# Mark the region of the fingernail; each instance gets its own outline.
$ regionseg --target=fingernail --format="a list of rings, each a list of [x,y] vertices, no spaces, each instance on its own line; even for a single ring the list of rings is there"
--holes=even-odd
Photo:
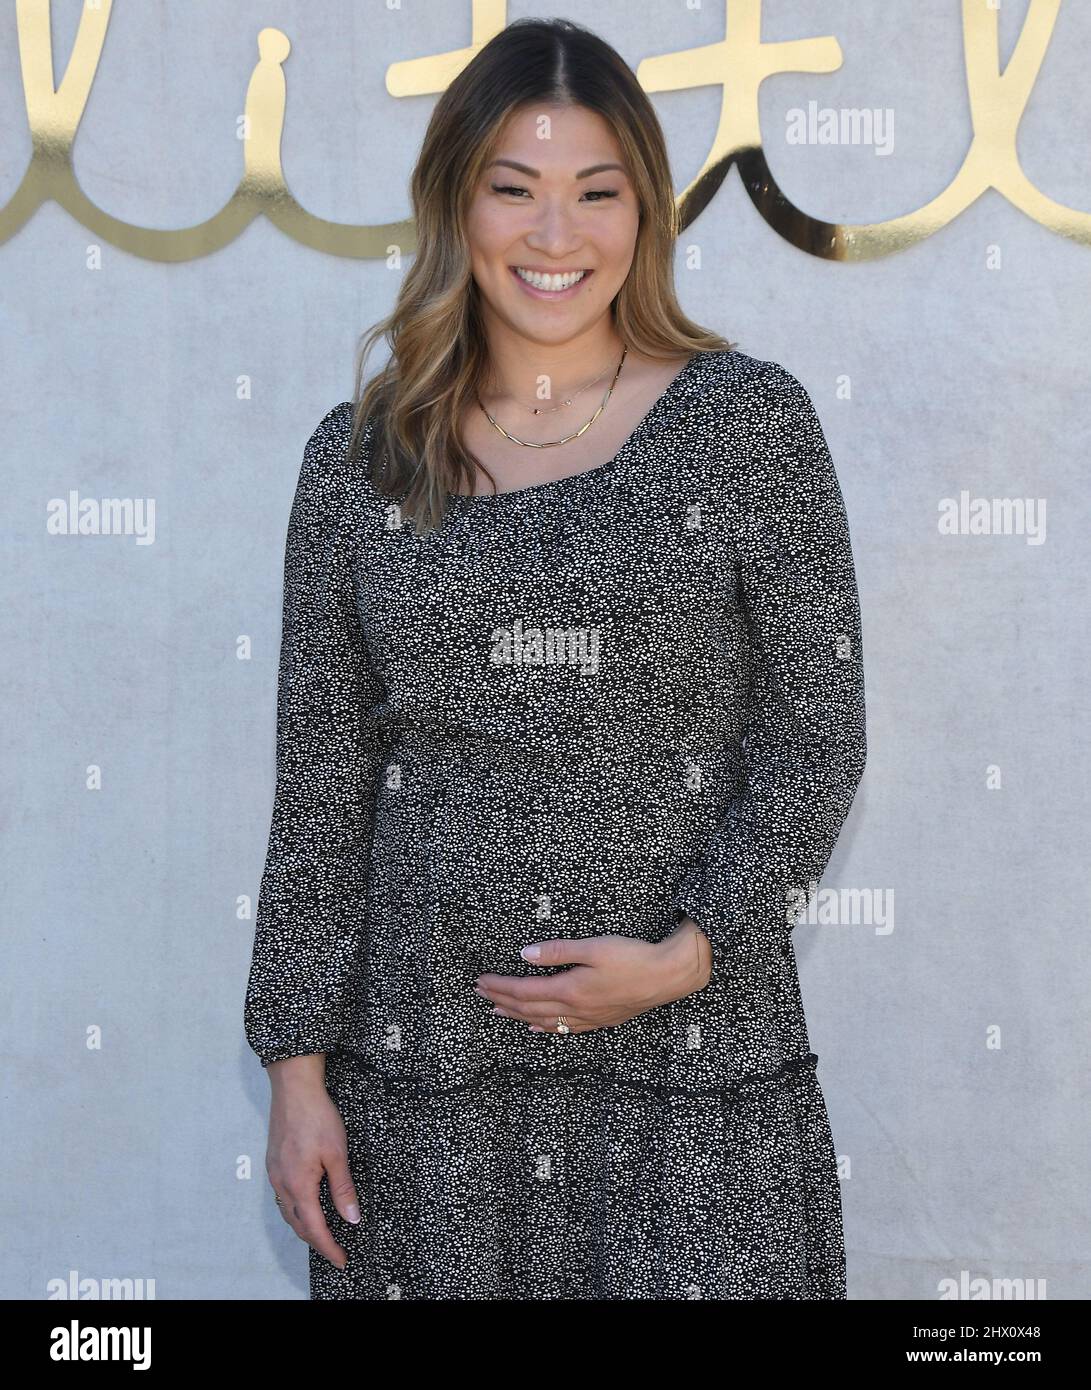
[[[361,1216],[358,1204],[352,1203],[347,1206],[346,1213],[347,1218],[352,1224],[357,1224],[361,1221]]]
[[[528,945],[521,949],[520,953],[523,958],[529,960],[534,960],[540,958],[541,949],[539,945]]]

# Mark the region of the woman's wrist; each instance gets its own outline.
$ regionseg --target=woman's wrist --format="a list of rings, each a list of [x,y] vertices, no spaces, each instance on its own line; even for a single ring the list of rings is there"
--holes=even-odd
[[[697,923],[688,917],[683,917],[676,929],[658,944],[664,970],[664,987],[668,994],[667,1003],[703,989],[709,982],[712,964],[712,946]]]
[[[291,1091],[298,1088],[309,1089],[319,1086],[324,1088],[326,1053],[311,1053],[292,1056],[269,1063],[265,1070],[275,1091]]]

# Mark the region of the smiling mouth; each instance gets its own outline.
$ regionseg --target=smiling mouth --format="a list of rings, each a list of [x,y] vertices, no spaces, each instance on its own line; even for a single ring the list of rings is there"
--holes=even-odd
[[[573,288],[588,278],[594,272],[589,269],[579,269],[568,272],[538,272],[519,266],[511,266],[510,269],[515,276],[531,288],[543,293],[562,293]]]

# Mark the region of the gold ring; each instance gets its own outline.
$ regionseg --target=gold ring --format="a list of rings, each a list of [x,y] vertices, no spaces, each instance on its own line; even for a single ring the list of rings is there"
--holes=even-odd
[[[568,1034],[572,1032],[565,1016],[558,1016],[556,1032],[560,1034]]]

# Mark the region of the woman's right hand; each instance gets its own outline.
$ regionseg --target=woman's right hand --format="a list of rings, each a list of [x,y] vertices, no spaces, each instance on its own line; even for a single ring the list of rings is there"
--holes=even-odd
[[[347,1263],[347,1251],[332,1238],[319,1199],[320,1179],[325,1171],[334,1207],[348,1221],[356,1225],[360,1220],[358,1198],[349,1168],[347,1138],[343,1120],[325,1085],[325,1054],[317,1053],[282,1059],[267,1066],[272,1089],[266,1169],[282,1215],[298,1236],[343,1271]]]

